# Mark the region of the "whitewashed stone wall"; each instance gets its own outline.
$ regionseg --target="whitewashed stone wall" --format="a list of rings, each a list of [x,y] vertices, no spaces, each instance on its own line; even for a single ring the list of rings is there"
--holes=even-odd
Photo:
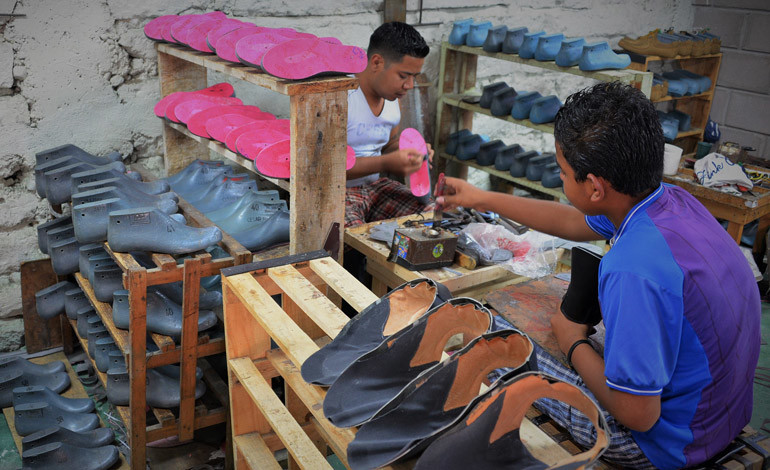
[[[156,60],[153,45],[142,33],[142,25],[157,15],[193,13],[215,10],[273,27],[288,26],[323,36],[337,36],[345,43],[366,47],[370,32],[382,22],[383,1],[374,0],[308,1],[285,0],[0,0],[0,14],[19,14],[25,17],[0,16],[0,177],[3,183],[0,187],[0,349],[15,349],[20,344],[21,306],[18,268],[20,261],[42,257],[36,246],[35,225],[49,217],[51,209],[34,193],[34,152],[65,143],[75,144],[97,155],[118,149],[131,161],[140,160],[160,172],[161,126],[150,110],[159,97]],[[433,48],[423,71],[435,82],[438,69],[438,44],[448,35],[453,20],[471,17],[509,26],[523,26],[595,40],[608,39],[613,46],[623,34],[640,35],[656,27],[689,28],[693,23],[693,7],[689,1],[661,0],[551,0],[496,2],[488,0],[424,1],[423,22],[443,22],[442,26],[424,26],[419,28]],[[518,89],[555,93],[561,97],[591,83],[571,77],[483,59],[479,61],[478,87],[502,79]],[[527,147],[548,150],[554,145],[551,137],[490,120],[477,119],[474,129],[510,143],[518,142]],[[288,111],[288,98],[233,81],[238,95],[247,101],[285,118]],[[408,0],[408,21],[416,24],[418,0]],[[209,74],[211,83],[224,79],[216,74]]]

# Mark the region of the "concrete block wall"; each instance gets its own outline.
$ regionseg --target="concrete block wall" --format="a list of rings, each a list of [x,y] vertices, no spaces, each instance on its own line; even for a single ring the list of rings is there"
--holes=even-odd
[[[708,27],[715,34],[721,36],[723,58],[710,117],[721,126],[721,141],[733,141],[756,149],[755,156],[770,160],[770,2],[763,0],[697,0],[693,2],[694,12],[694,28]]]
[[[216,10],[260,24],[276,27],[289,26],[321,36],[338,36],[344,43],[366,47],[371,31],[382,23],[383,0],[357,0],[289,2],[278,0],[139,0],[0,0],[0,13],[26,15],[22,17],[0,16],[0,215],[0,350],[17,349],[21,341],[19,263],[44,256],[37,249],[35,225],[51,217],[51,208],[34,193],[34,152],[66,143],[75,144],[97,155],[119,149],[129,162],[140,160],[158,172],[162,171],[161,124],[151,111],[159,96],[156,58],[152,42],[143,37],[142,26],[158,15],[195,13]],[[423,23],[441,22],[441,26],[423,26],[418,28],[433,48],[423,72],[435,83],[438,72],[440,42],[450,34],[452,21],[468,17],[511,26],[523,25],[595,40],[609,40],[613,46],[624,35],[638,35],[660,26],[690,27],[695,7],[686,1],[658,0],[578,0],[567,2],[556,0],[495,2],[491,0],[445,0],[441,2],[424,2]],[[478,86],[504,79],[517,88],[558,94],[563,100],[570,93],[593,82],[557,73],[545,78],[542,71],[484,59],[479,61]],[[552,137],[481,117],[475,124],[476,131],[541,150],[553,149]],[[287,98],[232,79],[239,97],[285,118],[289,107]],[[407,22],[417,23],[418,0],[407,0]],[[211,84],[225,79],[213,72],[208,76]]]

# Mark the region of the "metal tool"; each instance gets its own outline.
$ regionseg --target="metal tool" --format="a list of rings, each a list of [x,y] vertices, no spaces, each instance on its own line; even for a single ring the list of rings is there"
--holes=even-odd
[[[445,176],[443,172],[438,175],[434,196],[436,199],[444,194],[445,182]],[[434,216],[433,218],[435,227],[439,227],[443,218],[443,205],[436,202],[434,210]]]

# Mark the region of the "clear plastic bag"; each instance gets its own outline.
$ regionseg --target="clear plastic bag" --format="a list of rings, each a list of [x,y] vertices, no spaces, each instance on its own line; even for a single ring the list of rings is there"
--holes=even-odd
[[[532,278],[539,278],[552,273],[555,269],[557,261],[554,250],[556,237],[531,230],[521,235],[517,235],[502,226],[483,223],[472,223],[462,230],[482,247],[481,248],[488,251],[487,255],[491,257],[492,250],[501,249],[507,250],[513,253],[513,258],[499,265],[516,274]]]

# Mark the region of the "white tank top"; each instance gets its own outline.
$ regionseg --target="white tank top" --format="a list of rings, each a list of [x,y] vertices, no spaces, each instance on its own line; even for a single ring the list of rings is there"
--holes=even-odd
[[[389,141],[392,129],[400,123],[400,112],[398,100],[391,101],[385,100],[383,108],[379,116],[373,114],[362,91],[358,89],[348,91],[348,110],[347,139],[348,145],[353,148],[357,157],[368,157],[381,155],[382,149]],[[347,181],[346,186],[351,187],[359,186],[376,181],[379,177],[378,173]]]

